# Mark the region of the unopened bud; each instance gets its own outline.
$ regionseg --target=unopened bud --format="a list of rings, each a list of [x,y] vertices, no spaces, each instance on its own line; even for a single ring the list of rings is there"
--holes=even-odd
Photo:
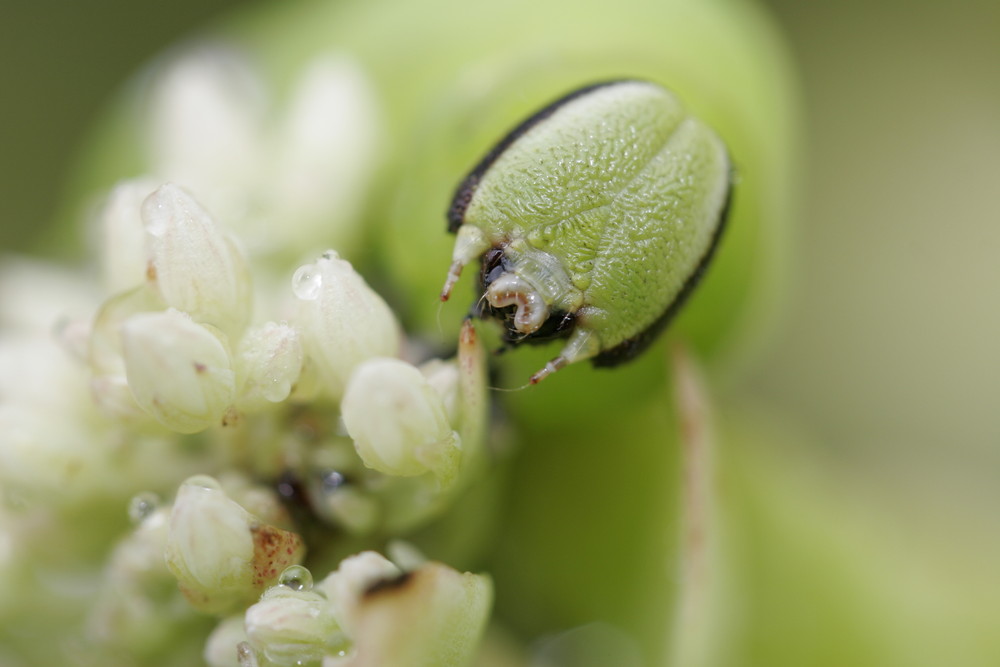
[[[467,666],[475,654],[489,615],[492,599],[492,582],[487,576],[459,572],[439,563],[429,562],[416,570],[376,583],[363,593],[356,607],[352,635],[356,657],[351,667],[372,667],[388,665],[405,665],[409,667]]]
[[[142,213],[148,235],[153,280],[168,305],[188,313],[194,320],[215,326],[231,335],[242,331],[249,318],[251,303],[250,277],[244,257],[230,238],[219,229],[210,216],[192,196],[176,185],[168,184],[156,190],[143,204]]]
[[[303,360],[303,352],[298,331],[287,325],[269,322],[249,330],[242,339],[238,348],[237,361],[243,382],[240,406],[250,409],[285,400],[289,395],[301,372]]]
[[[350,252],[360,236],[362,210],[374,172],[378,140],[378,111],[372,85],[357,63],[344,56],[323,55],[310,63],[294,91],[286,119],[280,127],[271,185],[268,189],[273,210],[281,211],[286,224],[283,242],[293,248],[301,247],[320,234],[344,252]]]
[[[301,538],[296,534],[263,524],[225,494],[215,479],[203,476],[189,478],[179,489],[171,514],[166,554],[168,566],[178,580],[180,588],[192,606],[209,613],[224,613],[252,600],[269,585],[275,583],[282,570],[300,560],[303,554]]]
[[[165,306],[157,293],[148,284],[144,283],[134,289],[119,293],[104,302],[98,312],[91,329],[88,351],[88,360],[93,376],[91,382],[92,394],[103,411],[115,417],[136,417],[145,413],[138,405],[127,383],[122,342],[122,324],[137,314],[164,310]]]
[[[197,432],[219,422],[225,410],[233,401],[235,394],[235,380],[228,351],[219,336],[206,327],[196,323],[181,312],[172,309],[164,312],[138,314],[126,320],[121,330],[126,374],[129,386],[138,404],[169,429],[184,433]]]
[[[382,298],[371,289],[347,261],[342,259],[333,251],[327,251],[315,264],[299,267],[293,278],[293,289],[299,303],[297,324],[302,332],[305,351],[314,363],[327,391],[336,399],[342,395],[351,371],[361,362],[372,357],[397,355],[400,344],[399,327],[392,312]]]
[[[148,257],[146,242],[146,232],[141,215],[142,202],[156,189],[156,183],[147,177],[119,183],[111,192],[100,214],[100,233],[101,269],[105,288],[114,294],[143,284],[146,278]]]
[[[325,595],[332,605],[336,618],[347,633],[352,634],[358,605],[365,591],[378,582],[396,578],[402,574],[400,568],[375,551],[365,551],[345,559],[340,563],[337,570],[330,574],[316,585],[317,590]]]
[[[245,57],[234,50],[212,46],[184,51],[160,72],[151,93],[148,143],[153,173],[166,179],[185,184],[214,210],[226,215],[245,215],[251,189],[260,179],[264,148],[261,135],[267,100],[263,84]]]
[[[244,623],[244,614],[240,613],[222,620],[215,628],[206,640],[203,656],[205,663],[210,667],[239,667],[237,652],[237,647],[241,642],[245,642],[247,638]]]
[[[245,627],[249,643],[271,663],[280,666],[300,665],[320,660],[324,655],[346,649],[348,643],[332,612],[331,605],[325,597],[309,590],[297,590],[279,584],[267,590],[258,602],[248,609],[245,616]]]
[[[457,423],[459,417],[460,385],[460,375],[458,365],[455,361],[447,361],[439,359],[432,359],[422,364],[419,368],[429,383],[438,393],[442,398],[450,423]]]
[[[444,487],[454,480],[461,458],[461,441],[449,423],[443,399],[416,367],[397,359],[377,358],[361,363],[352,375],[341,405],[343,421],[365,466],[389,475],[400,476],[415,476],[431,471]]]

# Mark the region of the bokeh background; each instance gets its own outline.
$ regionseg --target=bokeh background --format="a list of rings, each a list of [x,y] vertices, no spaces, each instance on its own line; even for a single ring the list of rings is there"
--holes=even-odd
[[[893,0],[820,3],[768,0],[767,4],[786,33],[797,64],[806,110],[803,194],[793,240],[794,256],[787,311],[761,358],[727,393],[756,414],[768,414],[802,436],[803,455],[860,514],[869,514],[893,553],[907,555],[897,568],[913,568],[914,587],[931,571],[956,585],[954,608],[940,608],[942,614],[967,613],[970,623],[1000,626],[1000,591],[995,567],[1000,547],[1000,207],[1000,4],[993,0]],[[117,0],[47,1],[0,4],[0,193],[0,249],[46,256],[67,251],[49,227],[85,133],[125,79],[163,47],[199,31],[245,1],[138,3]],[[981,598],[963,605],[966,593]]]

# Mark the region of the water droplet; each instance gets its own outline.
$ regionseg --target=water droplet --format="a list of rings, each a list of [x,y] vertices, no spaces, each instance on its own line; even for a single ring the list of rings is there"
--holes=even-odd
[[[322,287],[322,275],[314,264],[300,266],[293,275],[292,284],[293,292],[299,299],[306,300],[314,300],[318,298]]]
[[[308,591],[312,589],[313,585],[313,579],[309,570],[301,565],[292,565],[284,570],[279,577],[278,581],[280,585],[285,586],[293,590],[300,591]]]
[[[271,402],[279,402],[287,398],[291,390],[291,383],[285,379],[277,378],[271,378],[269,382],[261,386],[261,393],[265,399]]]
[[[236,649],[238,662],[241,667],[258,667],[258,663],[256,655],[248,642],[242,641],[237,644]]]
[[[171,217],[165,203],[154,193],[146,202],[143,208],[143,216],[146,222],[146,230],[152,237],[161,238],[166,235],[171,223]]]
[[[130,499],[128,506],[128,515],[131,522],[136,525],[141,524],[148,517],[156,511],[161,503],[160,498],[155,494],[151,492],[144,492],[136,495]]]
[[[321,482],[322,490],[325,492],[331,492],[338,489],[347,483],[345,476],[342,473],[332,470],[323,475]]]

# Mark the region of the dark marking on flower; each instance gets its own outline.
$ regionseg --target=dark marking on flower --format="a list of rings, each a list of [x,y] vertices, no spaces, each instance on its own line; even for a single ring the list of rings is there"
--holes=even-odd
[[[241,413],[237,410],[235,406],[229,406],[224,413],[222,417],[221,424],[224,427],[230,427],[238,425],[241,420]]]
[[[400,575],[379,580],[370,585],[363,593],[363,597],[367,599],[383,594],[399,591],[407,587],[414,579],[414,572],[404,572]]]

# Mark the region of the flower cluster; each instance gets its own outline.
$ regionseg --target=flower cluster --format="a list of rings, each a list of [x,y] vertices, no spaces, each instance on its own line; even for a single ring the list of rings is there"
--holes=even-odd
[[[218,623],[202,650],[209,665],[462,665],[472,656],[489,614],[492,584],[484,575],[463,574],[397,545],[394,561],[370,551],[344,558],[357,545],[378,545],[428,522],[449,506],[483,468],[487,400],[484,357],[471,324],[464,327],[455,359],[423,361],[387,304],[344,257],[357,247],[360,205],[377,159],[374,100],[359,69],[344,59],[321,57],[309,67],[277,128],[264,123],[260,86],[247,66],[227,52],[210,51],[182,57],[163,73],[151,99],[150,174],[117,184],[97,217],[103,291],[34,267],[13,265],[0,278],[5,297],[30,288],[33,300],[0,298],[2,321],[12,325],[0,340],[0,482],[8,503],[0,517],[0,618],[24,606],[30,579],[69,575],[88,555],[99,585],[82,596],[65,592],[38,604],[56,606],[81,628],[72,645],[34,651],[50,661],[71,650],[75,662],[100,662],[125,654],[137,660],[184,654],[175,644],[182,628]],[[38,336],[56,312],[63,318],[55,334],[65,353],[48,349]],[[128,505],[131,525],[91,520]],[[75,564],[45,552],[50,543],[75,553]],[[316,238],[334,239],[339,251],[315,252]],[[292,271],[287,261],[311,252],[315,259]],[[315,584],[304,564],[327,575]],[[54,283],[50,291],[39,290],[39,275]]]

